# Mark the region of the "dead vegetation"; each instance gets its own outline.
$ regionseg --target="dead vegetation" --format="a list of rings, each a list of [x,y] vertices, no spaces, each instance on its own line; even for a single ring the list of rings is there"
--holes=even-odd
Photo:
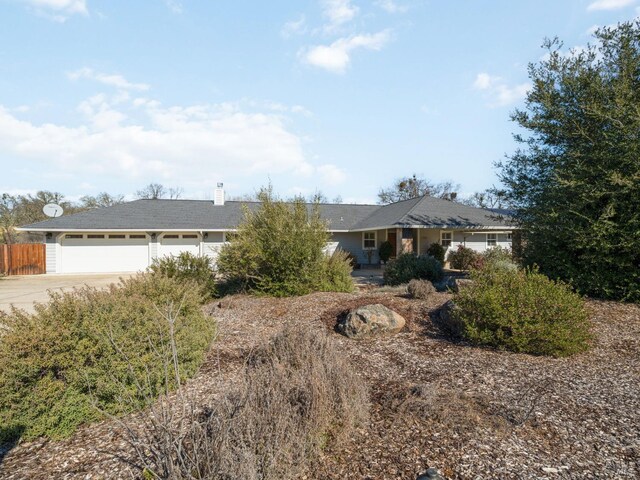
[[[359,427],[343,430],[339,441],[332,441],[333,435],[316,437],[315,447],[298,446],[303,451],[314,447],[318,457],[312,467],[295,471],[301,479],[412,479],[432,466],[451,479],[498,478],[502,479],[575,478],[636,479],[640,474],[640,307],[612,302],[587,302],[596,342],[590,351],[564,360],[501,352],[450,341],[429,318],[451,297],[439,292],[422,301],[374,290],[357,294],[324,293],[289,299],[274,299],[234,296],[210,307],[219,322],[220,337],[199,375],[188,382],[185,392],[199,405],[215,404],[223,392],[244,391],[246,370],[266,365],[261,347],[286,324],[289,330],[302,330],[318,336],[324,330],[333,340],[332,354],[349,361],[351,373],[368,385],[370,406],[369,419]],[[38,441],[16,446],[0,466],[0,477],[9,479],[80,478],[123,478],[140,476],[140,466],[120,427],[110,422],[82,428],[73,438],[63,442]],[[364,342],[353,341],[333,333],[336,318],[343,310],[370,303],[382,303],[407,318],[407,326],[398,334]],[[264,386],[271,388],[275,380],[283,378],[276,368]]]

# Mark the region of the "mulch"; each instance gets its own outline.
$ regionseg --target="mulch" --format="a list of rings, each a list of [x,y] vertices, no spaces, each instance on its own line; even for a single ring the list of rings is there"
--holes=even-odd
[[[370,388],[371,413],[369,422],[340,445],[330,445],[308,478],[336,479],[413,479],[429,467],[436,467],[445,477],[455,479],[582,479],[589,478],[640,479],[640,307],[612,302],[587,301],[596,340],[590,351],[565,360],[496,351],[455,342],[446,337],[430,319],[451,296],[441,292],[422,302],[394,293],[380,293],[374,289],[354,294],[318,293],[299,298],[272,299],[243,296],[228,297],[207,307],[219,323],[219,336],[199,374],[187,383],[187,390],[197,398],[209,398],[239,379],[247,354],[285,325],[328,329]],[[140,473],[121,427],[110,420],[83,427],[68,440],[23,442],[9,451],[0,465],[0,479],[88,479],[139,478]],[[344,310],[370,303],[382,303],[406,317],[407,325],[399,334],[363,341],[350,340],[334,332],[335,320]]]

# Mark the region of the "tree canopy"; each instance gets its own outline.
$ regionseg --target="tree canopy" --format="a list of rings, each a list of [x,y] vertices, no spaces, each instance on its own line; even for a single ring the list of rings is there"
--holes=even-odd
[[[379,189],[378,198],[378,203],[383,204],[387,204],[427,195],[441,198],[449,200],[455,200],[460,186],[451,181],[436,183],[428,180],[422,176],[414,175],[397,179],[391,187]]]
[[[547,56],[528,67],[533,86],[526,96],[525,108],[514,111],[511,119],[527,133],[514,135],[520,147],[503,162],[498,164],[509,202],[517,208],[516,219],[527,234],[523,252],[526,262],[538,264],[545,274],[570,281],[582,294],[640,302],[640,22],[626,22],[613,27],[600,28],[594,35],[594,42],[586,48],[564,52],[558,39],[545,42]]]

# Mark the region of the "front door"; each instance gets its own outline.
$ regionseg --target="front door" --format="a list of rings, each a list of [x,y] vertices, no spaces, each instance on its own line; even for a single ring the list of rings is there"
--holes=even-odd
[[[397,247],[397,235],[395,230],[388,230],[387,236],[387,240],[392,246],[392,253],[393,251],[391,258],[395,258],[396,257]]]

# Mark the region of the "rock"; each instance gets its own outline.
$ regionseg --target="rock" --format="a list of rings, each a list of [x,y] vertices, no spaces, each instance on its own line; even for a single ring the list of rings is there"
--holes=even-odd
[[[441,476],[436,468],[431,467],[427,469],[425,473],[418,475],[417,479],[415,480],[445,480],[443,476]]]
[[[461,291],[462,289],[466,288],[472,284],[473,284],[473,280],[460,278],[456,278],[455,280],[454,278],[452,290],[457,293]]]
[[[558,473],[560,472],[559,469],[551,467],[543,467],[542,470],[546,473]]]
[[[404,318],[397,313],[381,304],[373,304],[359,307],[351,311],[343,317],[337,327],[338,331],[349,338],[358,339],[365,338],[386,333],[395,333],[401,330],[406,323]]]

